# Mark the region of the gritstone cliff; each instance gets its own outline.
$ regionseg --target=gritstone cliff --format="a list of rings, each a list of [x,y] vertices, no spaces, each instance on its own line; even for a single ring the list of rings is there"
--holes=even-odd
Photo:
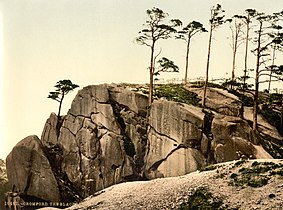
[[[208,92],[227,98],[220,107],[216,100],[211,99],[206,110],[198,107],[186,104],[164,100],[155,100],[149,109],[147,96],[113,84],[88,86],[79,91],[75,98],[67,115],[58,118],[53,112],[44,127],[41,138],[30,136],[24,139],[17,144],[7,158],[7,170],[10,183],[19,192],[29,198],[39,198],[46,201],[60,201],[71,202],[79,200],[109,186],[126,181],[145,180],[183,175],[197,170],[209,164],[224,162],[241,158],[272,158],[266,150],[261,146],[260,141],[249,125],[248,121],[240,118],[240,104],[236,98],[212,89]],[[276,141],[282,141],[282,137],[278,137]]]

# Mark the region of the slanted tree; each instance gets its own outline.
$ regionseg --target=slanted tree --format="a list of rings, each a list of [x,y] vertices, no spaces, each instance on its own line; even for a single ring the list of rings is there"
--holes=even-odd
[[[210,13],[209,25],[210,25],[209,37],[208,46],[208,53],[207,60],[206,73],[204,86],[203,91],[202,102],[202,106],[205,107],[206,92],[207,90],[208,82],[209,68],[211,51],[211,47],[213,35],[213,32],[221,25],[225,22],[224,17],[226,15],[222,14],[225,12],[220,4],[217,4],[217,5],[211,8]]]
[[[184,84],[187,85],[188,81],[188,75],[189,59],[190,45],[192,37],[197,34],[203,32],[207,32],[207,31],[200,22],[195,21],[191,21],[187,26],[185,26],[182,30],[178,31],[178,36],[177,34],[176,39],[180,39],[185,41],[186,43],[186,56],[185,71]]]
[[[56,90],[49,93],[48,98],[50,98],[60,103],[59,104],[58,118],[60,118],[60,114],[63,101],[65,96],[70,92],[76,88],[80,86],[77,85],[72,83],[71,80],[59,80],[54,87],[56,88]]]
[[[174,62],[165,57],[162,58],[157,61],[158,66],[156,66],[158,67],[153,69],[155,69],[154,74],[154,76],[156,76],[160,74],[162,72],[179,72],[179,68],[178,66],[174,64]]]
[[[178,31],[174,28],[181,25],[181,21],[176,19],[174,20],[169,21],[169,23],[166,23],[166,19],[169,15],[161,10],[162,9],[156,8],[155,7],[152,9],[148,9],[146,12],[149,18],[144,25],[146,27],[139,32],[139,36],[136,38],[136,42],[141,45],[146,45],[144,46],[150,47],[150,59],[149,74],[150,78],[149,87],[149,104],[151,104],[153,100],[153,88],[154,74],[156,73],[155,66],[155,61],[157,56],[155,55],[155,51],[156,45],[159,40],[162,40],[170,38],[172,34]]]

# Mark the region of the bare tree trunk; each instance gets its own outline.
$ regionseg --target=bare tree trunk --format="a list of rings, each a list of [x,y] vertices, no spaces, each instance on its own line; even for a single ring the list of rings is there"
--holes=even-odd
[[[208,75],[209,71],[210,57],[211,48],[212,34],[213,30],[211,26],[210,31],[209,41],[208,48],[208,55],[207,62],[206,73],[206,77],[204,86],[203,91],[202,103],[202,107],[205,107],[205,102],[207,89],[208,83]]]
[[[280,126],[281,124],[280,129],[281,133],[283,133],[283,93],[282,91],[282,95],[281,108],[281,121]]]
[[[260,27],[258,32],[258,36],[257,55],[256,65],[255,80],[255,90],[254,99],[253,116],[253,130],[256,131],[257,129],[257,122],[258,106],[258,102],[259,84],[259,72],[261,52],[261,40],[262,26],[262,22],[260,22]]]
[[[253,130],[256,131],[257,129],[257,122],[258,106],[258,97],[259,85],[258,76],[256,76],[255,83],[255,90],[254,99],[253,114]]]
[[[268,92],[270,92],[271,86],[272,75],[272,71],[270,71],[269,79],[268,88]],[[275,62],[275,57],[276,47],[275,45],[273,49],[272,60],[272,66],[273,66]]]
[[[150,70],[150,76],[149,91],[149,105],[151,105],[153,101],[153,82],[154,66],[154,46],[155,44],[154,41],[151,47],[151,54],[150,67],[149,72]]]
[[[235,46],[237,46],[237,38],[235,41],[235,45],[233,51],[233,55],[232,66],[232,71],[231,79],[232,81],[231,88],[232,90],[234,85],[233,83],[235,80],[235,72],[236,58],[237,48]]]
[[[235,80],[235,75],[236,61],[236,57],[238,45],[239,34],[241,30],[241,26],[239,24],[238,26],[236,22],[235,23],[235,30],[233,33],[233,29],[231,26],[232,34],[232,39],[235,39],[231,41],[233,42],[232,45],[233,54],[232,57],[232,71],[231,78],[232,82],[231,85],[231,89],[233,89],[234,84],[233,84]]]
[[[246,80],[248,68],[248,52],[249,36],[249,22],[247,22],[246,38],[245,54],[245,67],[244,72],[243,85],[245,89],[246,84]]]
[[[191,39],[189,36],[187,44],[186,59],[185,73],[185,77],[184,82],[186,86],[188,83],[188,72],[189,60],[188,62],[189,58],[190,44],[190,39]]]
[[[62,96],[62,97],[59,103],[58,117],[59,118],[60,118],[60,114],[63,101],[65,95],[63,91]]]

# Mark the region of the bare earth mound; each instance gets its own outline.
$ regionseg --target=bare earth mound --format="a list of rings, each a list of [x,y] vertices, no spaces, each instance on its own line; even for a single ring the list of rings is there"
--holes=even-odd
[[[105,189],[86,199],[81,203],[75,205],[67,209],[73,210],[92,209],[105,209],[109,210],[114,209],[187,209],[283,209],[283,160],[277,160],[268,160],[236,161],[206,167],[202,172],[198,171],[184,176],[169,178],[156,179],[151,181],[122,183]]]

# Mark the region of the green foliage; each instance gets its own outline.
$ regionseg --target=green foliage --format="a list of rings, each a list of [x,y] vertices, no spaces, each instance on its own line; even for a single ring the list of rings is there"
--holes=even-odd
[[[210,165],[205,167],[204,167],[200,169],[200,172],[206,171],[210,171],[218,169],[218,168],[222,166],[216,165]]]
[[[159,75],[160,72],[179,72],[179,68],[178,66],[174,64],[175,63],[167,58],[164,57],[157,61],[157,62],[159,65],[155,71],[154,75]]]
[[[140,31],[139,35],[136,39],[137,44],[145,45],[150,47],[151,45],[151,41],[156,41],[160,39],[166,39],[170,38],[171,33],[176,32],[176,30],[177,29],[173,28],[181,24],[178,20],[171,20],[169,24],[164,24],[164,22],[168,16],[169,15],[162,10],[158,8],[154,7],[155,8],[149,9],[145,12],[147,13],[149,19],[145,22],[147,23],[143,25],[146,27]]]
[[[282,98],[282,94],[274,93],[268,94],[270,93],[266,93],[264,94],[260,94],[259,97],[261,98],[259,98],[262,103],[261,109],[259,109],[259,113],[263,115],[263,116],[268,122],[270,124],[277,128],[278,132],[282,134],[280,135],[283,135],[283,130],[281,126],[281,116]]]
[[[198,187],[195,192],[191,195],[186,203],[181,204],[180,210],[195,210],[212,209],[210,210],[223,209],[221,206],[223,203],[224,202],[220,199],[213,197],[211,193],[205,188],[203,187]]]
[[[280,133],[281,122],[281,118],[280,113],[273,110],[272,105],[265,104],[264,103],[262,107],[259,111],[259,113],[263,115],[263,116],[268,122],[270,124],[277,128],[277,129]]]
[[[69,80],[59,80],[54,87],[56,88],[56,90],[52,92],[49,93],[48,98],[50,98],[59,102],[61,101],[63,96],[67,94],[71,91],[80,86],[74,84]]]
[[[275,143],[273,139],[269,136],[261,133],[259,136],[261,141],[261,143],[263,147],[273,158],[282,159],[283,157],[283,143],[280,142]],[[281,145],[279,144],[281,143]]]
[[[208,87],[214,88],[225,89],[226,91],[226,88],[219,84],[217,84],[212,82],[208,82]],[[203,87],[204,83],[205,82],[200,81],[202,82],[192,82],[190,83],[191,87],[198,88],[199,88]]]
[[[49,93],[48,98],[52,99],[58,102],[59,102],[59,106],[58,117],[60,117],[61,106],[65,95],[69,93],[71,91],[80,86],[74,84],[69,80],[59,80],[54,87],[56,88],[56,90]]]
[[[178,31],[178,36],[177,34],[176,39],[181,39],[187,41],[196,34],[202,32],[207,32],[207,31],[200,22],[194,21],[191,22],[180,31]]]
[[[164,85],[157,85],[155,91],[154,96],[158,98],[162,98],[163,97],[170,101],[173,101],[182,103],[191,104],[197,106],[198,106],[198,103],[200,100],[195,93],[186,90],[181,86],[183,85],[175,84],[168,84]]]
[[[235,162],[233,167],[238,167],[247,162],[247,160],[237,160],[239,161]]]
[[[282,98],[282,94],[275,93],[271,93],[270,95],[269,93],[269,103],[271,104],[275,102],[278,103],[278,102],[281,103]]]
[[[216,28],[225,22],[225,18],[224,20],[225,15],[224,14],[225,10],[223,10],[221,5],[220,4],[216,4],[215,6],[211,8],[211,19],[209,21],[213,30],[214,29]]]
[[[260,162],[254,161],[256,162],[253,162],[250,168],[243,167],[238,170],[238,173],[232,173],[230,176],[231,179],[230,184],[234,186],[239,186],[244,187],[248,186],[253,187],[255,188],[264,186],[268,184],[268,182],[273,175],[278,175],[283,176],[283,164],[278,164],[271,162]]]

